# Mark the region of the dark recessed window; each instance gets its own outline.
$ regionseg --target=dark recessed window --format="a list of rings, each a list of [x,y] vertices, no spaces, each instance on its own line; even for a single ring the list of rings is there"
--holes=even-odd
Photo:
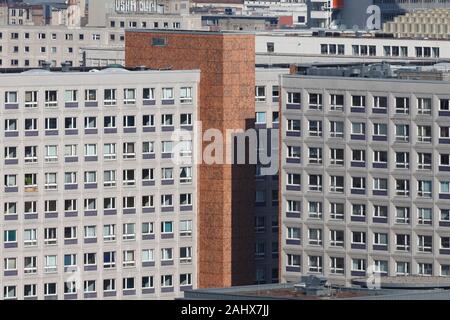
[[[155,46],[164,46],[168,43],[167,42],[166,38],[152,38],[152,45]]]

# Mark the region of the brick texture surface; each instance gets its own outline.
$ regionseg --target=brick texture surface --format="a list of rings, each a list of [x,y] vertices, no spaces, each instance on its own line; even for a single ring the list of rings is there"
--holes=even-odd
[[[250,34],[242,34],[167,32],[150,31],[146,32],[131,32],[126,33],[126,66],[132,67],[145,65],[150,68],[170,68],[174,70],[186,70],[199,69],[201,73],[199,96],[199,118],[202,122],[202,131],[215,127],[225,133],[227,129],[245,129],[254,122],[255,106],[254,92],[255,84],[255,37]],[[198,220],[198,286],[202,288],[249,284],[255,281],[254,260],[254,167],[249,165],[209,165],[199,164],[199,183],[197,199],[199,204]],[[153,37],[166,38],[166,46],[152,46]],[[203,143],[202,148],[209,144]]]

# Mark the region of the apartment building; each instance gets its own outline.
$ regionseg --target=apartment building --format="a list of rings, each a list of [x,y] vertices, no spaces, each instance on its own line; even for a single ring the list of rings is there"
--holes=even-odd
[[[320,61],[333,63],[350,62],[379,62],[383,61],[424,60],[433,61],[450,58],[450,41],[442,39],[437,40],[414,38],[397,39],[392,35],[375,32],[334,31],[330,30],[316,31],[306,30],[308,31],[281,31],[261,32],[256,35],[256,64],[280,64],[313,63]]]
[[[62,26],[50,26],[45,28],[37,26],[8,26],[0,29],[0,67],[5,68],[20,68],[37,67],[41,66],[43,62],[49,62],[55,67],[60,66],[61,63],[66,62],[75,67],[81,66],[85,64],[83,55],[84,47],[97,47],[101,48],[109,45],[109,34],[108,29],[102,28],[86,28],[72,29]],[[110,61],[114,63],[124,62],[123,61]]]
[[[396,37],[403,38],[411,37],[433,39],[450,39],[450,31],[448,27],[448,21],[450,18],[450,9],[438,9],[418,10],[401,16],[397,16],[393,21],[385,23],[382,28],[386,32],[393,33]]]
[[[282,136],[280,172],[281,205],[280,209],[281,241],[280,270],[282,282],[296,281],[301,274],[322,274],[336,284],[349,284],[352,278],[374,274],[393,276],[413,275],[426,276],[450,276],[449,185],[449,104],[448,81],[421,80],[419,72],[414,71],[414,78],[410,79],[382,64],[362,68],[358,66],[303,69],[296,74],[282,76],[281,87],[282,106],[280,119]]]
[[[184,289],[197,287],[198,279],[197,255],[198,169],[192,162],[195,135],[192,127],[198,118],[198,98],[199,71],[132,71],[119,68],[107,68],[99,71],[83,72],[78,71],[52,72],[45,70],[31,70],[20,73],[3,74],[0,79],[2,101],[1,114],[2,181],[3,187],[0,199],[3,210],[0,227],[1,297],[7,299],[163,299],[181,296]],[[173,133],[179,128],[192,133],[193,140],[185,139],[177,140]],[[176,156],[184,161],[175,161]]]

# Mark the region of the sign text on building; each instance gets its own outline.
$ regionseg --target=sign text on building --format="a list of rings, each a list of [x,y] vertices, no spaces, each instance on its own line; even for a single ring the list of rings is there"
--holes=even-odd
[[[147,13],[156,12],[157,10],[157,5],[156,0],[116,0],[115,3],[115,11],[119,13]]]

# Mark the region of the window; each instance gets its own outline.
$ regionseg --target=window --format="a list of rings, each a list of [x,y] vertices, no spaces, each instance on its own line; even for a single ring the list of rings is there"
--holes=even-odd
[[[84,256],[84,266],[95,266],[97,264],[96,259],[96,253],[85,253]]]
[[[366,159],[365,152],[365,150],[352,150],[352,162],[356,162],[365,163]]]
[[[117,155],[116,152],[116,144],[114,143],[106,143],[105,145],[104,143],[103,153],[104,159],[107,160],[115,160]]]
[[[388,261],[382,260],[374,260],[374,273],[380,274],[387,275],[388,271]]]
[[[408,207],[396,207],[396,213],[395,222],[399,224],[409,224],[410,218],[410,208]]]
[[[135,104],[136,102],[136,89],[132,89],[126,88],[128,89],[124,89],[124,103],[125,105],[130,104]]]
[[[430,126],[425,126],[419,125],[417,126],[418,130],[418,136],[417,138],[419,142],[423,142],[430,143],[432,140],[432,127]]]
[[[287,266],[292,267],[300,267],[301,256],[299,255],[291,254],[287,254]]]
[[[301,104],[301,93],[297,92],[288,92],[287,95],[287,104]]]
[[[9,91],[5,92],[5,103],[8,104],[14,104],[18,103],[18,96],[17,91]]]
[[[190,263],[192,262],[192,247],[180,247],[180,262],[181,264]]]
[[[364,232],[356,231],[352,231],[351,234],[351,240],[353,244],[360,244],[365,245],[366,243],[366,233]]]
[[[45,173],[45,190],[56,190],[57,188],[57,173]]]
[[[352,216],[365,217],[366,215],[366,205],[362,204],[352,204]]]
[[[25,229],[24,232],[24,246],[33,246],[37,245],[37,229]],[[5,238],[6,240],[6,237]]]
[[[408,252],[410,249],[410,235],[406,234],[397,234],[395,235],[396,243],[396,250]]]
[[[44,243],[47,245],[56,245],[57,243],[57,228],[45,228],[44,231]],[[47,208],[46,211],[50,211],[51,209],[52,208]]]
[[[322,94],[314,93],[310,93],[309,96],[309,108],[313,110],[322,110],[323,106],[323,96]]]
[[[313,201],[309,201],[308,204],[309,218],[320,219],[322,218],[323,209],[322,202]]]
[[[85,101],[88,102],[96,102],[97,100],[97,90],[93,89],[86,89],[85,92]]]
[[[418,104],[418,114],[421,115],[431,115],[432,113],[432,99],[430,98],[418,98],[417,102]]]
[[[287,131],[294,132],[300,132],[300,120],[296,120],[288,119],[287,122]]]
[[[259,124],[266,124],[266,112],[256,112],[255,116],[256,118],[256,123]]]
[[[134,128],[136,127],[136,123],[135,116],[128,115],[123,117],[123,124],[124,128]]]
[[[155,89],[153,88],[144,88],[143,91],[143,100],[146,101],[151,101],[155,100]]]
[[[433,265],[428,263],[418,263],[418,275],[423,276],[432,276],[433,272]]]
[[[97,172],[95,171],[85,171],[84,174],[84,183],[88,184],[92,184],[97,183]]]
[[[418,153],[418,169],[423,170],[431,170],[432,168],[432,154],[430,153]]]
[[[409,196],[410,185],[410,181],[406,179],[396,179],[396,195],[399,196]]]
[[[58,107],[57,106],[58,94],[56,90],[46,90],[45,93],[45,107],[50,108]]]
[[[308,244],[311,245],[316,245],[321,246],[322,244],[322,230],[320,229],[309,228],[308,231]]]
[[[322,271],[323,263],[323,258],[320,256],[309,256],[308,259],[309,272],[321,273]]]
[[[388,179],[384,178],[374,178],[373,182],[373,189],[379,191],[387,191],[388,187]]]
[[[418,208],[418,224],[425,225],[431,225],[432,223],[432,216],[433,216],[431,208]]]
[[[310,120],[309,123],[309,135],[313,137],[321,137],[322,135],[322,121],[316,120]]]
[[[135,265],[135,254],[134,250],[124,250],[123,253],[123,267],[134,267]]]
[[[373,160],[374,164],[386,165],[387,167],[388,155],[387,151],[380,151],[374,150],[373,155]]]
[[[344,177],[342,176],[330,176],[330,192],[344,193]]]
[[[143,115],[143,127],[146,128],[150,128],[155,127],[155,124],[154,115]]]
[[[133,142],[124,142],[123,145],[123,158],[126,159],[133,159],[136,157],[135,148],[135,143]]]
[[[17,119],[5,119],[5,131],[8,132],[17,132],[18,130],[18,126]]]
[[[172,153],[173,147],[173,142],[171,141],[162,141],[162,153]]]
[[[115,279],[105,279],[103,282],[103,288],[104,292],[112,292],[116,291],[116,284]]]
[[[256,86],[255,89],[255,101],[258,102],[265,102],[266,100],[266,87],[264,86]]]
[[[366,260],[364,259],[352,259],[352,271],[364,271],[365,273],[366,267]]]
[[[115,239],[115,225],[113,224],[108,224],[103,226],[103,239],[106,241],[114,241]]]
[[[440,209],[440,221],[446,222],[450,222],[450,209]]]
[[[135,288],[135,279],[131,277],[127,278],[123,278],[123,290],[134,290]]]
[[[24,297],[37,297],[37,285],[35,284],[28,284],[24,285]]]
[[[344,96],[339,94],[331,94],[330,97],[330,107],[332,111],[343,111],[344,105]]]
[[[58,128],[58,119],[56,118],[45,118],[45,130],[57,130]]]
[[[180,274],[180,286],[188,286],[192,285],[192,274],[188,273],[184,274]]]
[[[38,94],[38,92],[36,91],[25,91],[25,108],[37,108]]]
[[[387,111],[388,103],[388,98],[384,96],[374,96],[373,99],[373,108],[374,108],[373,112],[376,113],[385,113],[386,109]]]
[[[387,135],[387,124],[381,123],[374,123],[374,135],[377,136],[386,137]]]
[[[162,275],[161,278],[161,287],[172,287],[173,285],[173,276],[171,275]]]
[[[322,191],[322,175],[309,175],[309,190],[314,191]]]
[[[65,90],[64,95],[64,101],[68,103],[77,102],[77,90]]]
[[[336,257],[330,257],[330,273],[333,274],[344,274],[344,258]]]
[[[410,99],[406,97],[396,97],[395,100],[395,112],[398,114],[409,114],[410,106]]]
[[[161,222],[161,233],[173,233],[173,222],[171,221],[165,221]]]
[[[409,152],[396,152],[396,168],[401,169],[408,169],[409,167]]]
[[[330,148],[330,164],[334,165],[338,165],[342,166],[344,163],[344,151],[345,150],[341,149]]]
[[[105,116],[104,119],[104,128],[116,128],[116,117],[114,116]]]
[[[338,230],[330,230],[330,246],[335,247],[343,247],[344,245],[344,231]]]
[[[420,252],[431,253],[432,251],[432,236],[420,235],[418,235],[417,249],[419,253]]]
[[[287,146],[287,157],[291,159],[300,159],[301,155],[301,150],[299,146]]]
[[[8,286],[4,286],[4,299],[13,299],[17,298],[17,290],[15,285],[6,285]]]
[[[356,95],[352,95],[352,107],[357,108],[365,108],[366,104],[366,97],[364,96]]]
[[[334,220],[344,220],[344,216],[345,208],[344,204],[340,203],[330,203],[330,218]]]
[[[136,181],[135,180],[135,170],[131,169],[127,169],[129,170],[123,170],[123,185],[127,186],[131,186],[135,185]]]
[[[192,167],[181,167],[180,170],[180,183],[191,183],[192,181]]]
[[[353,121],[351,125],[352,131],[350,132],[354,135],[365,135],[365,123],[354,123]]]
[[[173,92],[173,88],[163,88],[162,91],[162,99],[165,100],[173,100],[174,98]]]
[[[388,234],[386,233],[379,233],[375,232],[374,234],[373,243],[375,245],[382,246],[386,246],[387,248],[388,242]]]
[[[432,181],[424,180],[419,180],[418,183],[418,195],[419,197],[430,198],[432,197]]]
[[[116,100],[116,89],[105,89],[104,92],[104,105],[107,106],[112,106],[116,105],[117,101]]]
[[[332,137],[343,138],[344,136],[344,123],[341,121],[330,121],[330,136]]]
[[[123,226],[123,232],[122,239],[125,240],[135,240],[135,224],[133,223],[124,223]]]
[[[192,234],[192,220],[181,220],[179,224],[180,236],[185,237],[191,236]]]

